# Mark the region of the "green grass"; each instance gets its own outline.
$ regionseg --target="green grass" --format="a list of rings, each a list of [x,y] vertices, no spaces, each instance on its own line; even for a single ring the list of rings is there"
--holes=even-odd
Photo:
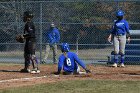
[[[33,86],[29,86],[23,87],[15,88],[0,90],[0,93],[140,93],[140,81],[120,81],[104,80],[106,81],[102,80],[72,80],[68,81],[59,82],[55,83],[43,84]]]

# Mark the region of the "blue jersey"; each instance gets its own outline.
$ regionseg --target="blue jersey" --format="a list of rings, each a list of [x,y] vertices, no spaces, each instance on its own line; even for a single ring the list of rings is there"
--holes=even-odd
[[[58,43],[60,40],[60,34],[58,29],[56,28],[52,28],[54,29],[49,29],[47,32],[45,36],[47,38],[45,38],[47,43],[54,44],[54,43]]]
[[[129,30],[129,26],[127,21],[123,19],[121,20],[119,20],[115,21],[115,23],[112,29],[111,34],[116,35],[124,35],[127,34],[125,33],[130,34]]]
[[[67,57],[63,54],[60,55],[58,65],[58,72],[60,72],[63,66],[63,70],[66,72],[72,72],[76,70],[77,70],[78,66],[78,63],[84,70],[86,68],[85,64],[78,58],[77,54],[76,54],[72,52],[67,52]]]

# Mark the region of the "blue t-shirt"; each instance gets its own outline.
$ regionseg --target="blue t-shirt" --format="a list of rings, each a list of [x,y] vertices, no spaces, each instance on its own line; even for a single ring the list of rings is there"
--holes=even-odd
[[[78,66],[78,63],[84,70],[86,68],[85,64],[78,58],[77,54],[76,54],[72,52],[67,52],[67,57],[63,55],[65,54],[61,54],[59,57],[58,68],[58,72],[60,72],[63,67],[63,70],[66,72],[74,72],[72,71],[77,70]]]
[[[114,25],[112,29],[111,34],[116,35],[121,35],[119,34],[124,35],[127,34],[125,33],[130,34],[129,29],[129,25],[127,21],[123,19],[121,20],[119,20],[115,21]]]

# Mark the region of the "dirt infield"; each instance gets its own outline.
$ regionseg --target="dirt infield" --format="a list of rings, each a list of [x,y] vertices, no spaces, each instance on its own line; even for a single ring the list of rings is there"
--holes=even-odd
[[[92,64],[87,66],[91,69],[92,73],[91,74],[83,75],[68,75],[70,76],[63,75],[57,76],[53,74],[51,74],[57,70],[57,65],[40,65],[40,67],[41,73],[39,74],[21,73],[20,72],[20,68],[21,70],[23,66],[21,65],[17,65],[17,64],[15,65],[1,65],[0,68],[0,89],[2,89],[10,87],[15,87],[31,85],[39,84],[44,83],[59,82],[57,81],[69,80],[86,79],[95,79],[117,80],[140,80],[140,66],[138,65],[136,66],[128,65],[124,68],[117,67],[117,68],[110,67],[103,65],[94,65]]]

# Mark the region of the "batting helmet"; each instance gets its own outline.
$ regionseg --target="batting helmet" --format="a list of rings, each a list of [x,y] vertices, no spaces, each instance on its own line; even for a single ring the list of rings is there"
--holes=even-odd
[[[61,47],[61,51],[64,52],[69,52],[70,51],[69,44],[67,43],[62,43]]]
[[[23,21],[26,22],[28,18],[32,19],[34,17],[32,12],[30,11],[25,11],[23,15]]]
[[[124,16],[124,12],[122,10],[118,10],[116,13],[116,16]]]

